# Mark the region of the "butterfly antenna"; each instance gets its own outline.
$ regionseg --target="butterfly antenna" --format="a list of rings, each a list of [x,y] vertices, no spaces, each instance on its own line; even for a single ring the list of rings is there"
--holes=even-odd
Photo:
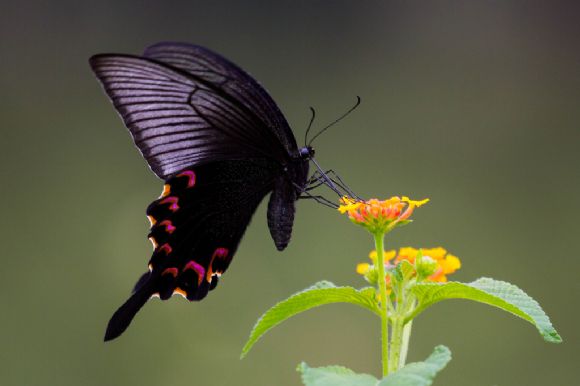
[[[353,107],[352,107],[346,112],[338,118],[323,128],[308,142],[307,146],[311,146],[314,140],[329,128],[339,122],[347,116],[352,112],[359,106],[361,102],[361,98],[357,95],[357,101]]]
[[[315,119],[316,113],[314,108],[313,107],[309,107],[311,111],[311,118],[306,131],[304,139],[304,143],[305,147],[307,146],[308,138],[309,130],[310,132],[313,123]]]

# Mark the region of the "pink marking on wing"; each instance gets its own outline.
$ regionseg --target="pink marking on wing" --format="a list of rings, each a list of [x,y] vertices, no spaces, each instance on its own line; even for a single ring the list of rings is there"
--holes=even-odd
[[[202,279],[205,275],[205,270],[203,266],[192,260],[190,260],[185,266],[183,270],[184,271],[191,269],[195,271],[198,275],[198,285],[200,285]]]
[[[218,249],[217,247],[212,256],[212,262],[216,257],[219,258],[224,258],[228,256],[229,252],[228,248],[220,247]]]
[[[178,269],[173,267],[165,269],[162,273],[162,277],[163,276],[167,274],[171,274],[173,277],[177,277],[178,273]]]
[[[167,243],[166,243],[162,245],[158,248],[158,251],[162,251],[165,252],[166,255],[169,255],[172,251],[172,247]]]
[[[165,198],[158,203],[163,204],[170,204],[169,207],[170,210],[174,212],[178,210],[179,208],[178,201],[179,201],[178,197],[170,196]]]
[[[206,276],[206,281],[211,282],[211,276],[214,274],[213,269],[213,265],[214,261],[216,258],[221,259],[226,258],[228,255],[229,251],[227,248],[221,247],[217,247],[219,248],[216,248],[211,258]]]
[[[190,188],[194,186],[196,182],[196,175],[194,171],[190,170],[187,170],[177,175],[177,177],[188,177],[188,180],[187,187]]]
[[[165,231],[169,233],[170,234],[174,232],[176,228],[172,223],[171,220],[165,220],[159,223],[160,226],[165,226]]]

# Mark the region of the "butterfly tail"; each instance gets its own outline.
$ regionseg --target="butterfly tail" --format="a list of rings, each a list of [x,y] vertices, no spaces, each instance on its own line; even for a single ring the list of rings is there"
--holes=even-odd
[[[104,341],[109,341],[118,337],[127,329],[134,317],[150,298],[155,291],[156,286],[150,272],[147,272],[139,279],[131,296],[123,305],[118,308],[109,321],[105,334]]]

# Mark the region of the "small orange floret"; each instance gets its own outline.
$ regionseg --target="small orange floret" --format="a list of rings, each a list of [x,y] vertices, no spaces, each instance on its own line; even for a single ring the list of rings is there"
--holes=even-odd
[[[362,202],[356,200],[346,196],[343,196],[339,201],[341,205],[340,205],[338,209],[341,214],[344,214],[345,212],[357,209],[361,204],[362,206]]]
[[[369,271],[371,266],[367,263],[358,263],[356,267],[356,272],[359,274],[364,275]]]
[[[396,258],[395,263],[398,263],[403,260],[407,260],[408,261],[412,264],[414,264],[415,260],[416,257],[418,253],[418,249],[411,247],[403,247],[401,248],[400,248]]]
[[[390,250],[388,251],[384,251],[384,259],[385,263],[394,258],[397,254],[396,250]],[[378,251],[374,250],[369,253],[369,258],[374,262],[372,263],[376,262],[377,258],[377,252]]]

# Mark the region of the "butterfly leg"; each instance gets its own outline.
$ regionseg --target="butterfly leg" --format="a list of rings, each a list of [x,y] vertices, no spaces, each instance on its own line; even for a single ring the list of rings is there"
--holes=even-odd
[[[307,188],[304,190],[309,191],[310,191],[315,189],[323,185],[325,181],[319,176],[318,171],[312,175],[307,183]]]
[[[299,196],[298,199],[312,199],[316,202],[331,208],[336,209],[338,208],[338,205],[334,202],[322,196],[318,195],[312,195],[308,192],[304,192],[305,194],[306,195]]]
[[[327,178],[330,179],[328,176],[329,173],[333,173],[335,172],[332,169],[322,172],[318,170],[314,172],[310,178],[307,183],[307,189],[305,190],[312,190],[322,185],[326,184],[327,180]]]
[[[329,178],[338,186],[346,192],[347,192],[350,197],[353,197],[359,200],[363,200],[355,193],[350,188],[335,171],[331,169],[326,173],[333,177]]]
[[[359,200],[362,200],[357,194],[353,192],[337,173],[334,170],[330,169],[324,172],[325,176],[341,189],[349,195],[347,196],[353,197]],[[306,191],[312,190],[320,186],[325,184],[326,180],[319,171],[316,171],[310,178],[307,185]]]

